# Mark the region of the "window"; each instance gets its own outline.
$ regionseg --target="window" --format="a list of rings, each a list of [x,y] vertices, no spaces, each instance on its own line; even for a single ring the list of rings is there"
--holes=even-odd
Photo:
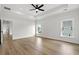
[[[73,35],[73,21],[71,20],[64,20],[66,21],[62,21],[61,26],[61,36],[66,37],[72,37]]]
[[[42,32],[41,25],[39,23],[36,27],[36,33],[37,35],[41,33]]]

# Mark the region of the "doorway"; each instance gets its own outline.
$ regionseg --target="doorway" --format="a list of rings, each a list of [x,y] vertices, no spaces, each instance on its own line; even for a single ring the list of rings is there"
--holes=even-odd
[[[1,44],[1,19],[0,21],[0,46]]]
[[[0,25],[1,29],[0,27],[1,30],[1,34],[0,32],[1,38],[0,42],[1,40],[1,44],[5,43],[3,42],[7,40],[12,40],[12,22],[10,21],[4,20],[0,20],[1,27]]]

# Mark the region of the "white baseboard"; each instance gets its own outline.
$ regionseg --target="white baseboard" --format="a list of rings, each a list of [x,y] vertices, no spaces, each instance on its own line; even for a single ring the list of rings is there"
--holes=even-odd
[[[33,37],[35,36],[27,36],[29,37],[25,36],[23,37],[18,37],[12,39],[14,40],[21,39]]]
[[[73,38],[59,37],[54,36],[50,37],[44,36],[39,36],[42,37],[51,39],[58,40],[59,40],[72,43],[79,44],[79,41],[77,39]]]

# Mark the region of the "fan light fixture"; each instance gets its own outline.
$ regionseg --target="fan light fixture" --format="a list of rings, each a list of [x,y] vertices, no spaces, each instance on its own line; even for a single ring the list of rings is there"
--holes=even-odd
[[[38,9],[35,10],[38,11]]]

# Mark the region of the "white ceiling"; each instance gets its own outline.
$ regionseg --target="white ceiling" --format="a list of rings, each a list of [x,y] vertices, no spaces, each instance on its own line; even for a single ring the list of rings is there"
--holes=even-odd
[[[23,14],[26,15],[27,14],[32,16],[36,15],[36,13],[35,11],[30,11],[30,9],[34,9],[34,7],[32,5],[28,4],[6,4],[1,6],[5,6],[11,8],[12,12],[16,12],[15,13],[23,15]],[[46,4],[41,8],[45,10],[44,12],[45,12],[51,9],[52,8],[54,8],[60,5],[58,4],[52,4],[54,5],[48,4],[49,5]],[[39,11],[37,14],[43,13],[42,12],[42,11]]]
[[[44,11],[39,11],[37,14],[35,11],[31,11],[29,10],[35,8],[29,4],[4,4],[0,6],[2,9],[3,10],[7,12],[9,12],[13,13],[17,15],[20,15],[24,17],[25,15],[25,17],[28,16],[32,17],[38,15],[36,16],[41,16],[46,15],[51,13],[56,14],[54,13],[59,13],[61,10],[61,13],[64,9],[68,9],[68,11],[78,8],[79,8],[79,5],[77,4],[68,4],[70,5],[64,4],[44,4],[44,7],[40,8],[46,10]],[[5,6],[11,8],[11,11],[4,10],[3,7]]]

